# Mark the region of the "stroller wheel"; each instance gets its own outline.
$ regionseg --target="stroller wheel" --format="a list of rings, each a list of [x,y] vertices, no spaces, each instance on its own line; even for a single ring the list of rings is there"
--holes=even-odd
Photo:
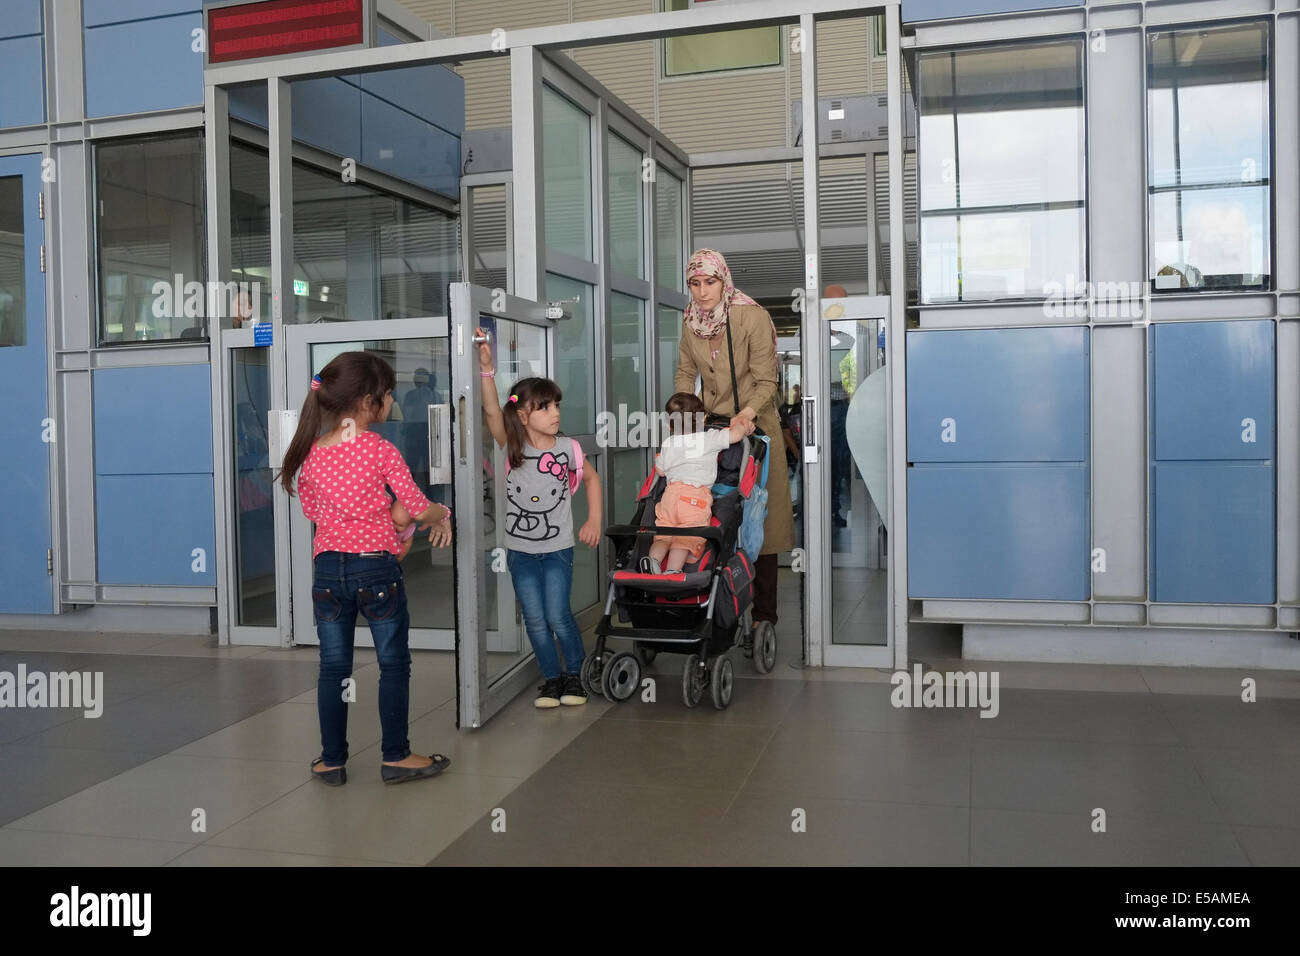
[[[731,702],[734,685],[734,670],[732,662],[728,655],[724,654],[715,659],[712,670],[711,688],[713,705],[717,710],[724,710]]]
[[[641,667],[635,656],[629,653],[623,652],[614,656],[605,667],[602,675],[605,695],[609,699],[620,702],[625,701],[633,695],[640,685]]]
[[[584,688],[587,692],[589,697],[604,696],[604,690],[601,671],[603,662],[601,658],[594,654],[588,656],[584,661],[580,673],[580,678]]]
[[[700,657],[696,654],[691,654],[686,657],[683,669],[682,683],[684,704],[689,708],[694,707],[699,703],[703,696],[705,680],[705,670],[701,665]]]
[[[769,621],[762,621],[755,624],[753,632],[753,663],[756,671],[761,674],[770,673],[774,668],[776,657],[776,641],[774,625]]]

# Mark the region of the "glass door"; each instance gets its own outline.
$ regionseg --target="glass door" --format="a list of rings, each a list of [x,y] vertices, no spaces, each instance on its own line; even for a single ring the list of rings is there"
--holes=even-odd
[[[383,358],[397,373],[389,419],[371,427],[399,449],[418,486],[431,501],[448,505],[460,516],[453,499],[450,464],[450,390],[452,386],[447,320],[445,316],[360,322],[337,322],[285,327],[290,407],[300,409],[309,389],[311,378],[339,353],[362,350]],[[456,592],[452,548],[432,548],[425,533],[417,533],[403,566],[411,620],[410,645],[413,649],[451,650],[454,646]],[[312,526],[295,500],[290,508],[294,644],[318,644],[311,600],[312,566]],[[358,646],[374,646],[363,617],[358,619],[356,642]],[[286,428],[285,447],[292,433]]]
[[[456,508],[456,516],[458,727],[478,728],[539,675],[508,577],[504,536],[505,508],[505,456],[486,428],[482,412],[476,330],[482,327],[492,350],[498,390],[503,396],[512,383],[526,376],[553,377],[553,324],[540,304],[466,283],[453,283],[451,287],[452,459],[457,501],[473,503]]]
[[[5,528],[5,544],[0,550],[0,579],[6,584],[0,596],[0,613],[53,613],[55,579],[48,563],[52,546],[50,467],[54,436],[49,400],[46,344],[43,205],[41,199],[41,155],[0,157],[0,378],[6,390],[5,413],[0,419],[0,444],[5,449],[7,477],[4,496],[0,496],[0,524]]]

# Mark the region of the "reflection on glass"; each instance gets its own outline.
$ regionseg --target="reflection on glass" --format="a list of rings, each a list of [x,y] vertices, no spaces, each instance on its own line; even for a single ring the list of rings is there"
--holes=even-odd
[[[661,410],[673,393],[673,385],[679,357],[679,345],[682,331],[683,317],[682,311],[659,305],[657,327],[658,391],[652,406],[656,410]]]
[[[830,380],[828,384],[830,437],[832,576],[833,643],[886,645],[888,537],[882,514],[887,498],[886,385],[880,320],[833,321],[828,353]]]
[[[25,275],[26,263],[24,230],[22,176],[0,177],[0,347],[26,345],[26,330]]]
[[[276,592],[272,470],[268,460],[269,350],[261,347],[233,350],[231,393],[233,402],[234,494],[238,602],[238,625],[272,626],[276,625]]]
[[[470,253],[470,282],[488,288],[508,289],[507,222],[506,188],[501,185],[470,187],[471,228],[472,246]]]
[[[609,137],[609,208],[610,264],[614,272],[639,278],[645,278],[644,260],[643,191],[642,153],[615,134]]]
[[[479,455],[484,477],[484,496],[479,547],[481,575],[484,585],[479,611],[481,626],[486,635],[487,659],[487,684],[491,684],[532,652],[518,609],[513,587],[501,572],[500,556],[508,545],[505,539],[505,450],[499,448],[485,425],[479,429]],[[497,371],[498,391],[503,398],[507,395],[504,386],[521,378],[547,375],[544,330],[486,314],[478,322],[489,334],[494,353],[493,366]]]
[[[203,151],[201,134],[188,133],[109,142],[94,147],[95,200],[98,213],[95,231],[99,285],[100,342],[108,343],[187,339],[207,337],[202,179]],[[176,275],[181,277],[182,289],[175,289]]]
[[[656,231],[655,244],[657,281],[659,285],[679,291],[684,291],[684,269],[683,252],[684,234],[682,216],[683,195],[682,182],[661,166],[656,166],[656,178],[654,186],[656,209]]]
[[[598,562],[599,551],[577,540],[578,531],[590,516],[588,495],[581,490],[573,498],[573,524],[575,537],[573,582],[571,593],[571,607],[575,614],[589,607],[599,599]],[[603,466],[605,455],[587,455],[587,465],[600,473]],[[608,502],[602,502],[604,510],[602,525],[609,525]]]
[[[377,190],[360,182],[351,183],[300,162],[293,165],[295,294],[285,316],[288,322],[352,321],[447,315],[447,285],[459,278],[459,228],[456,220],[437,210]],[[232,209],[232,271],[235,281],[261,282],[262,317],[270,316],[270,243],[268,158],[265,151],[233,142],[231,148]]]
[[[435,338],[315,344],[311,346],[311,371],[316,374],[339,353],[362,350],[382,358],[395,370],[396,380],[388,420],[369,426],[400,450],[416,484],[430,500],[453,508],[453,484],[430,484],[428,450],[428,405],[449,402],[450,370],[448,338],[441,336]],[[451,547],[438,549],[429,545],[427,532],[417,533],[403,565],[412,628],[444,629],[454,627],[454,582]]]
[[[1206,29],[1198,28],[1148,34],[1148,122],[1152,288],[1157,291],[1267,287],[1269,282],[1270,215],[1268,26],[1261,22]]]
[[[542,97],[542,128],[545,240],[548,247],[586,261],[593,261],[592,216],[591,129],[590,115],[548,86],[544,86]]]
[[[614,471],[612,477],[612,499],[605,508],[605,524],[630,523],[635,512],[637,495],[650,470],[647,461],[647,451],[643,449],[633,449],[613,452],[612,457]]]
[[[625,407],[628,413],[645,410],[644,390],[646,357],[645,353],[644,300],[613,291],[611,297],[610,332],[611,354],[610,378],[613,396],[613,412],[621,415],[620,408]]]
[[[557,323],[555,330],[555,368],[552,377],[563,391],[561,429],[571,435],[594,434],[596,409],[595,377],[592,371],[595,357],[592,306],[593,287],[588,284],[555,274],[546,273],[545,295],[549,301],[578,298],[576,303],[570,302],[572,317]],[[516,380],[507,378],[506,383]]]
[[[919,158],[922,302],[933,303],[1042,296],[1049,292],[1048,283],[1067,284],[1085,279],[1085,164],[1081,42],[1069,41],[925,54],[919,57],[920,123]]]

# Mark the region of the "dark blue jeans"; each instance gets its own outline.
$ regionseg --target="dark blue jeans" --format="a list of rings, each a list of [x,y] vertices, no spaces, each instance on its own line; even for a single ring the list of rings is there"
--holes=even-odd
[[[556,647],[557,641],[564,660],[564,672],[578,675],[585,654],[579,628],[571,610],[571,589],[573,570],[573,547],[558,551],[538,554],[507,550],[507,562],[530,642],[545,678],[549,680],[561,676],[561,666]]]
[[[318,709],[324,762],[331,767],[342,766],[348,758],[347,727],[348,705],[344,698],[343,681],[352,675],[355,627],[358,611],[366,616],[374,642],[380,671],[378,702],[382,733],[382,761],[397,762],[410,755],[408,735],[410,662],[409,643],[409,616],[403,574],[395,555],[369,556],[332,551],[319,553],[314,560],[313,606],[320,647],[320,668],[318,680]]]

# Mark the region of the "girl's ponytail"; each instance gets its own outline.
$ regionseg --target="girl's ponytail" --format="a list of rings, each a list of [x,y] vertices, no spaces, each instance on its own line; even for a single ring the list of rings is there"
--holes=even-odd
[[[301,410],[296,431],[284,458],[280,474],[276,478],[290,496],[294,496],[294,480],[310,452],[313,443],[320,433],[322,417],[316,389],[309,391]]]
[[[281,470],[276,479],[290,496],[294,495],[294,480],[310,453],[314,443],[327,425],[334,428],[345,415],[358,413],[364,407],[382,407],[387,393],[394,388],[396,380],[392,367],[382,359],[365,351],[344,352],[331,360],[314,379],[301,410],[297,429],[285,455]]]

